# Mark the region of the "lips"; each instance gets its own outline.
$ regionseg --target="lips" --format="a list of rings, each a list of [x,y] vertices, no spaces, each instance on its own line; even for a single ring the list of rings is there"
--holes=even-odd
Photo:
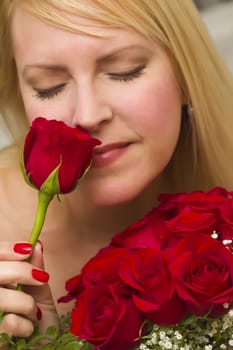
[[[100,154],[108,152],[113,150],[116,149],[128,146],[129,144],[129,142],[119,142],[117,143],[107,144],[103,146],[95,148],[93,153],[96,154]]]
[[[130,144],[129,142],[116,142],[118,143],[113,143],[104,145],[100,147],[95,148],[93,154],[93,166],[96,167],[100,167],[109,165],[114,162],[124,154],[128,148]]]

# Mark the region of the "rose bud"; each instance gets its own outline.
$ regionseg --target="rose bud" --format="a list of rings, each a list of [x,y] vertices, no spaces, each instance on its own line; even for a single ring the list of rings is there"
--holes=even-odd
[[[27,183],[38,190],[38,207],[34,223],[31,234],[28,241],[34,246],[38,239],[43,226],[48,206],[55,195],[67,193],[73,190],[78,184],[89,168],[91,163],[92,152],[95,146],[101,143],[100,141],[91,137],[86,131],[80,128],[71,128],[61,121],[49,120],[39,117],[33,121],[25,140],[23,155],[22,168],[24,177]]]
[[[52,195],[62,193],[67,193],[73,190],[91,163],[92,149],[101,142],[96,139],[91,138],[87,132],[80,128],[71,128],[61,121],[49,120],[38,116],[33,122],[25,140],[23,156],[23,166],[24,172],[27,178],[27,182],[41,191]]]

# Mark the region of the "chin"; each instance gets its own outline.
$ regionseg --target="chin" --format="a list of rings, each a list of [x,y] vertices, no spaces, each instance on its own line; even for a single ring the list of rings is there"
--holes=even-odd
[[[147,201],[147,193],[149,194],[148,201],[151,197],[151,193],[153,193],[151,186],[142,182],[136,183],[135,181],[125,182],[122,184],[118,182],[113,183],[113,181],[109,183],[105,182],[104,184],[97,186],[88,186],[85,191],[85,195],[94,205],[99,206],[118,206],[128,204],[135,201],[136,202],[141,199]]]
[[[134,197],[126,194],[122,195],[122,194],[123,193],[111,191],[113,192],[105,191],[104,192],[97,190],[99,191],[92,192],[87,194],[86,197],[92,205],[97,206],[109,207],[122,205],[131,201]]]

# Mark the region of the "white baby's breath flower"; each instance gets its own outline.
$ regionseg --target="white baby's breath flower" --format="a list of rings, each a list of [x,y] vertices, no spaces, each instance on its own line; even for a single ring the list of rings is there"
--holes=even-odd
[[[212,350],[213,349],[212,345],[205,345],[204,349],[207,350]]]
[[[165,339],[166,335],[167,334],[163,331],[162,331],[158,333],[160,334],[159,335],[161,340],[164,339]]]
[[[211,236],[212,238],[217,239],[218,237],[218,233],[215,231],[214,230]]]
[[[232,240],[224,240],[221,242],[225,245],[229,245],[232,244]]]
[[[226,314],[218,318],[198,317],[192,316],[192,321],[190,322],[186,320],[176,325],[168,327],[161,327],[157,325],[154,325],[150,334],[143,339],[141,345],[136,350],[229,350],[233,348],[233,310],[229,310]]]

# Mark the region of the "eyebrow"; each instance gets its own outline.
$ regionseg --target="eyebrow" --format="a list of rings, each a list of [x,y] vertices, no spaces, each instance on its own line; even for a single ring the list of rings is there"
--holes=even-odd
[[[141,50],[143,50],[143,53],[149,52],[153,52],[150,49],[144,46],[136,44],[133,44],[129,46],[122,47],[102,57],[101,57],[97,60],[99,64],[100,63],[110,63],[117,59],[119,55],[128,51]]]
[[[64,73],[66,71],[66,67],[65,66],[57,65],[53,65],[40,63],[36,63],[34,64],[27,64],[24,68],[22,73],[23,77],[27,77],[27,73],[28,69],[33,68],[37,68],[47,70],[58,72]]]
[[[139,50],[143,50],[144,54],[145,52],[149,52],[153,51],[149,49],[144,46],[136,44],[131,44],[133,45],[128,45],[115,50],[104,56],[97,59],[97,63],[100,64],[105,64],[114,62],[118,57],[121,54],[128,51]],[[36,63],[32,64],[27,64],[24,68],[22,73],[23,77],[28,79],[27,74],[28,69],[36,68],[51,71],[53,71],[57,73],[65,73],[66,71],[66,66],[64,65],[56,65],[44,63]]]

